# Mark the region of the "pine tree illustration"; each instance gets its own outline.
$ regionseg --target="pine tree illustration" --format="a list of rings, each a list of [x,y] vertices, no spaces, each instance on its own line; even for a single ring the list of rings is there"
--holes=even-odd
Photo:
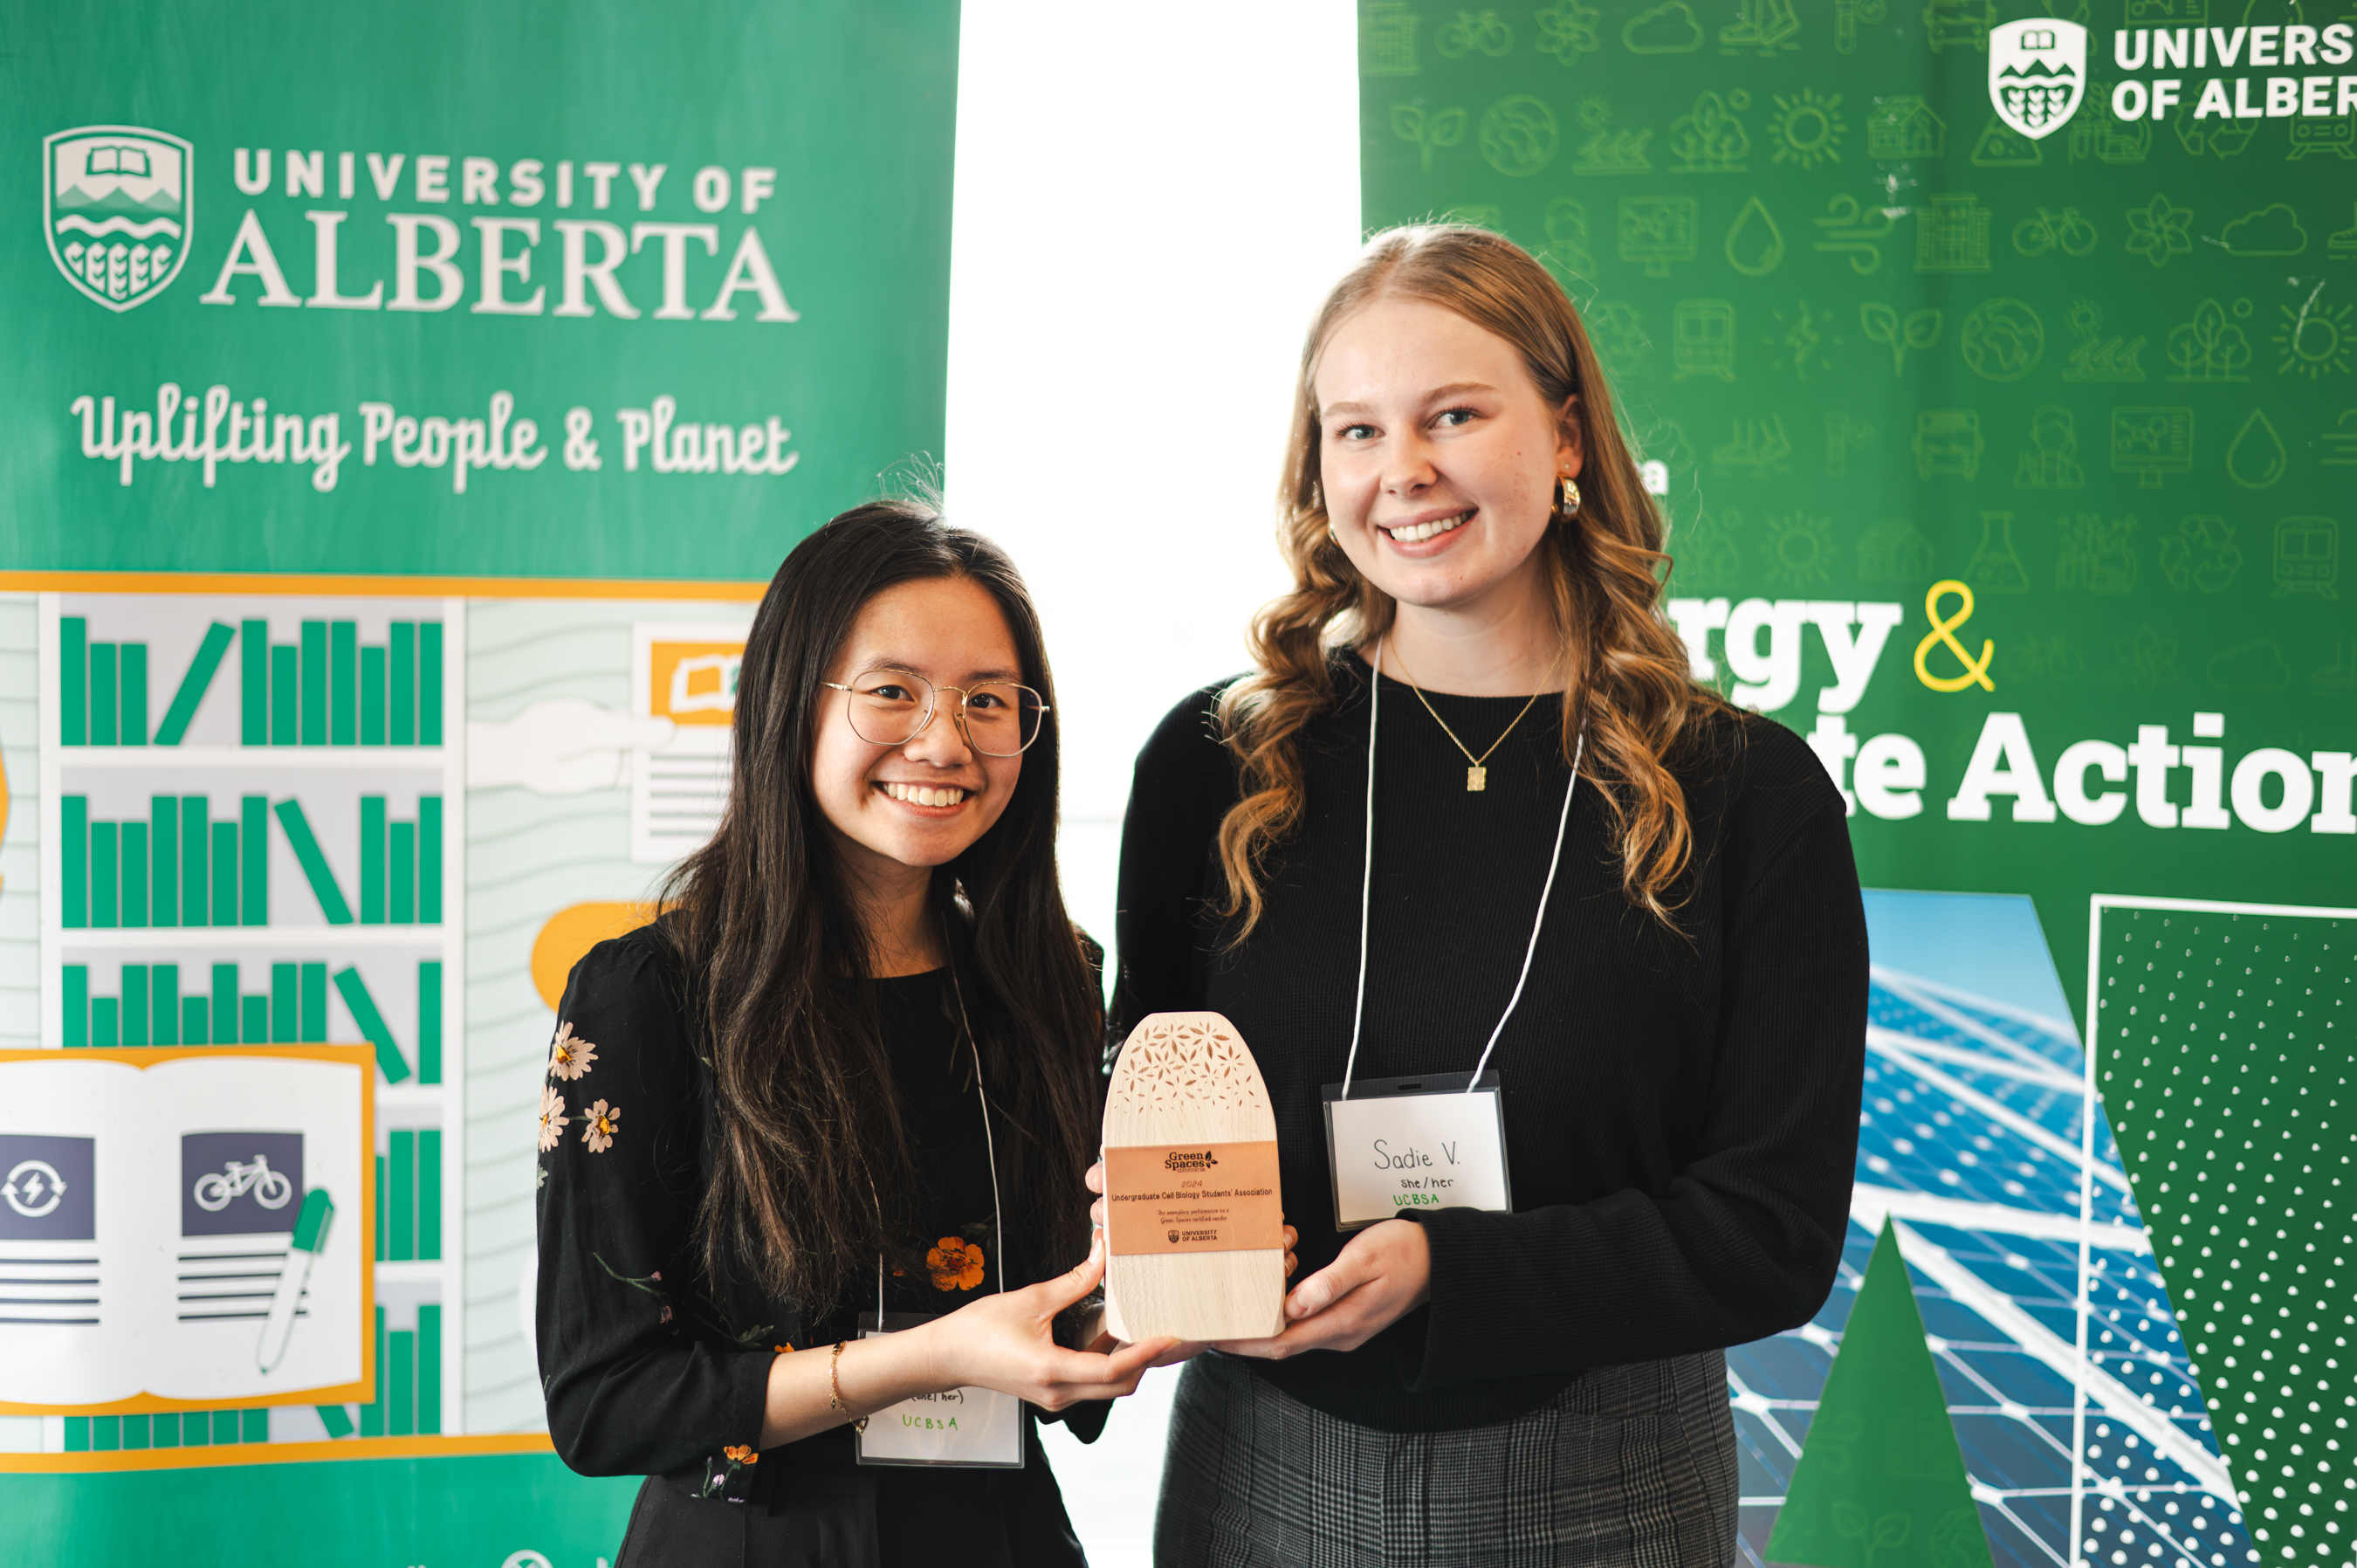
[[[1991,1558],[1894,1227],[1887,1220],[1869,1262],[1765,1553],[1768,1563],[1817,1568],[1991,1568]]]

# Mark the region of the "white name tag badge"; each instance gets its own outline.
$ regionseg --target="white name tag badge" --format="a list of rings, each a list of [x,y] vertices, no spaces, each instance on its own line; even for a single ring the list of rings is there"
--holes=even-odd
[[[933,1466],[1021,1468],[1025,1464],[1021,1403],[1015,1396],[985,1388],[964,1387],[915,1396],[869,1414],[866,1431],[856,1437],[856,1463],[866,1466]],[[863,1329],[862,1339],[910,1327],[931,1320],[932,1315],[888,1314],[884,1330]]]
[[[1352,1081],[1346,1100],[1340,1083],[1322,1087],[1338,1230],[1348,1231],[1387,1219],[1432,1208],[1460,1208],[1511,1213],[1512,1205],[1506,1159],[1500,1074],[1491,1069],[1469,1094],[1465,1072]]]

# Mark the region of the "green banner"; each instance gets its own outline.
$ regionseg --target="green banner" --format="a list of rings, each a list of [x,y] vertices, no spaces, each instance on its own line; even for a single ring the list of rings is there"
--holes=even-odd
[[[550,1450],[535,1344],[534,1131],[553,1128],[546,1053],[567,972],[590,944],[640,922],[650,886],[709,833],[726,789],[728,728],[752,601],[791,543],[911,456],[942,451],[959,10],[952,0],[685,9],[618,0],[488,5],[0,4],[0,198],[26,221],[0,288],[0,1563],[295,1562],[586,1568],[616,1556],[637,1477],[578,1477]]]
[[[1854,841],[1869,884],[2033,894],[2075,1003],[2091,894],[2330,902],[2356,868],[2357,635],[2340,572],[2357,476],[2357,81],[2350,24],[2272,0],[2111,0],[2057,22],[2083,46],[2072,113],[2032,137],[1998,113],[1993,2],[1705,0],[1452,13],[1371,0],[1361,8],[1365,220],[1374,226],[1445,214],[1501,229],[1544,256],[1579,304],[1642,456],[1660,463],[1673,529],[1673,608],[1700,671],[1813,739],[1857,803]]]
[[[1848,799],[1876,968],[1850,1239],[1832,1300],[1802,1328],[1728,1353],[1742,1467],[1743,1560],[1955,1568],[1980,1549],[1913,1509],[1946,1436],[1859,1450],[1827,1368],[1870,1301],[1877,1235],[1903,1252],[1989,1550],[2000,1568],[2070,1563],[2339,1568],[2349,1553],[2343,1223],[2329,1219],[2357,1126],[2347,1095],[2350,889],[2357,885],[2357,629],[2342,574],[2357,468],[2357,10],[2285,0],[2075,0],[2043,16],[2026,0],[1572,0],[1480,10],[1361,0],[1363,215],[1370,227],[1447,217],[1505,231],[1542,257],[1577,304],[1670,526],[1667,603],[1697,675],[1804,735]],[[2099,1000],[2104,1075],[2091,1076],[2080,1027]]]
[[[630,4],[328,7],[184,4],[0,6],[0,203],[28,224],[0,268],[0,354],[13,369],[0,401],[0,553],[8,567],[765,578],[792,537],[874,489],[879,469],[942,445],[957,20],[954,0],[703,12]]]
[[[483,1568],[585,1568],[613,1560],[621,1541],[634,1488],[631,1483],[583,1481],[550,1456],[511,1455],[182,1469],[149,1475],[90,1475],[9,1484],[5,1490],[10,1525],[0,1543],[0,1563],[14,1568],[166,1562],[188,1564],[303,1563],[320,1568],[379,1568],[387,1563],[479,1565]]]

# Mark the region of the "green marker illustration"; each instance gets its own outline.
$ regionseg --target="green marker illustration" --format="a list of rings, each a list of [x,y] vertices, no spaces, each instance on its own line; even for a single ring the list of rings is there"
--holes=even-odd
[[[332,1219],[334,1205],[326,1188],[315,1187],[307,1194],[291,1239],[288,1254],[267,1315],[257,1352],[259,1369],[265,1373],[272,1371],[284,1357],[305,1288]]]

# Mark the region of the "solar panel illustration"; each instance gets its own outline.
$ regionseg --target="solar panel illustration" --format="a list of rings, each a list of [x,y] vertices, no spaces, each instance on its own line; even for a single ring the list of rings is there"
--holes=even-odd
[[[2099,1105],[2085,1182],[2091,1219],[2083,1412],[2076,1407],[2084,1059],[2026,899],[1977,899],[1973,919],[2026,920],[2053,1005],[2033,1009],[1957,984],[1954,967],[1938,980],[1877,961],[1873,975],[1857,1184],[1839,1283],[1812,1324],[1727,1352],[1742,1471],[1742,1557],[1757,1568],[1879,1229],[1893,1218],[1997,1568],[2068,1568],[2072,1520],[2074,1432],[2083,1448],[2081,1556],[2094,1568],[2244,1568],[2257,1561],[2146,1231]],[[1868,895],[1878,961],[1896,914]],[[1923,915],[1941,896],[1904,895],[1901,914]]]

